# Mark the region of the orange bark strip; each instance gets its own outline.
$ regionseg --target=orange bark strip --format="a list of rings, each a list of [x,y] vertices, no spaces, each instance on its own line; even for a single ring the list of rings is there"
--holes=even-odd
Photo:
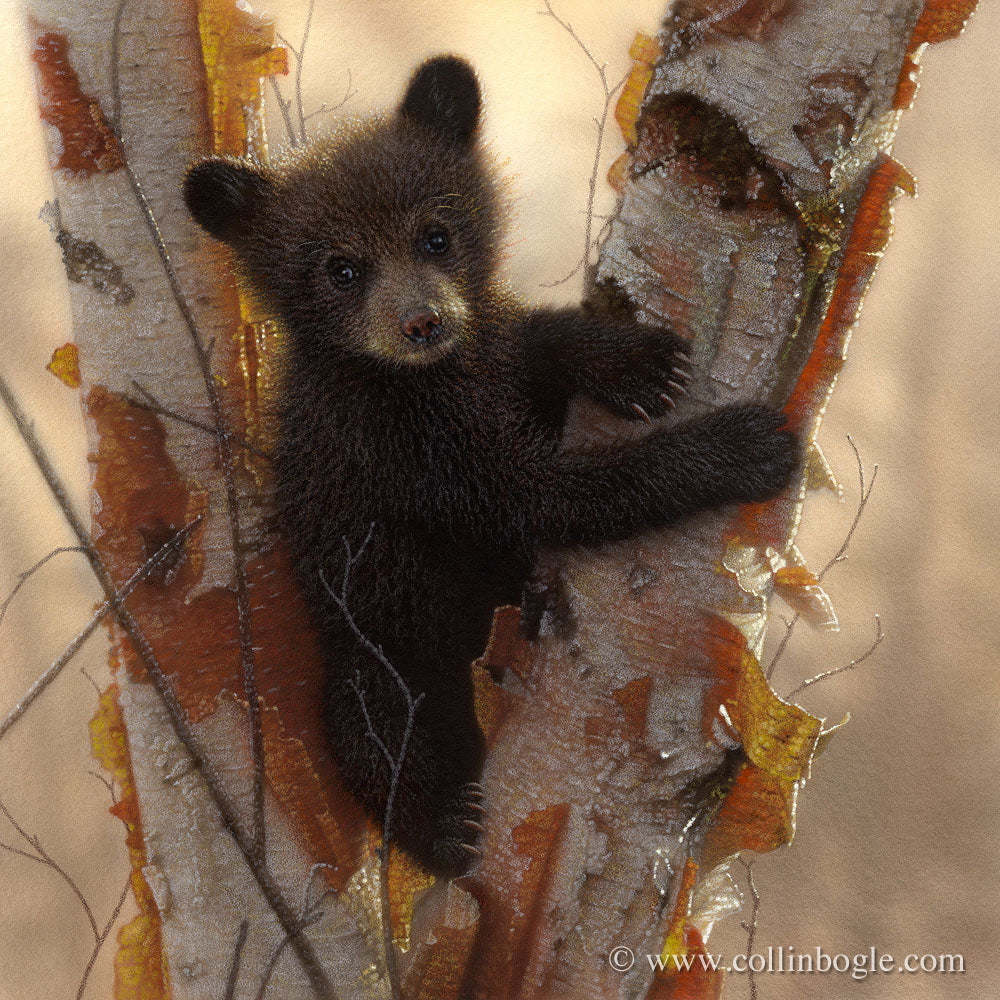
[[[502,730],[507,717],[519,700],[518,698],[497,684],[486,669],[481,666],[481,661],[476,661],[472,667],[475,712],[488,749],[492,749],[498,735]]]
[[[315,638],[285,555],[279,548],[247,566],[258,685],[265,704],[263,723],[268,783],[314,860],[334,866],[323,870],[332,887],[341,889],[361,858],[365,825],[362,814],[344,789],[326,751],[322,719],[323,671]],[[94,489],[103,502],[95,514],[98,547],[117,580],[123,580],[204,507],[204,499],[194,487],[183,483],[166,450],[166,437],[158,417],[97,386],[86,397],[85,404],[99,434]],[[194,723],[214,713],[223,691],[242,693],[235,594],[218,587],[189,600],[185,599],[199,580],[202,556],[195,531],[179,561],[137,587],[128,604],[149,639],[186,713]],[[122,661],[136,681],[144,679],[143,668],[129,645],[122,644]]]
[[[898,109],[910,108],[918,88],[921,56],[924,46],[959,37],[978,4],[978,0],[926,0],[922,14],[916,25],[905,55],[898,81],[893,106]]]
[[[67,170],[74,175],[86,177],[98,173],[112,173],[123,166],[118,143],[97,100],[83,93],[76,73],[68,61],[69,41],[65,36],[54,32],[44,32],[36,40],[32,58],[38,68],[40,113],[43,120],[58,129],[62,142],[62,150],[53,168]]]
[[[461,990],[467,966],[471,958],[478,926],[479,914],[478,904],[470,894],[453,882],[445,890],[443,911],[423,941],[416,944],[413,957],[404,977],[402,993],[409,1000],[459,1000],[464,995]]]
[[[530,859],[519,888],[516,910],[508,924],[511,930],[513,985],[526,981],[536,973],[531,958],[537,953],[535,943],[541,932],[545,915],[546,890],[554,869],[558,845],[569,814],[569,805],[561,804],[531,813],[511,834],[518,853]]]
[[[670,927],[661,957],[665,964],[664,969],[657,974],[645,1000],[713,1000],[720,995],[724,973],[706,970],[697,959],[706,955],[704,943],[698,928],[688,922],[693,894],[696,885],[699,867],[693,860],[689,859],[684,871]],[[687,959],[690,955],[694,960],[688,969],[670,964],[676,959]]]
[[[691,909],[691,900],[696,883],[699,869],[698,864],[689,857],[683,871],[669,930],[661,954],[665,958],[671,955],[686,955],[684,936],[684,928]]]
[[[750,761],[770,775],[789,781],[804,779],[808,774],[810,764],[822,726],[821,720],[780,699],[769,685],[757,660],[749,651],[745,651],[742,659],[736,696],[728,702],[728,711]]]
[[[813,440],[846,358],[847,347],[865,295],[892,232],[892,203],[902,193],[915,194],[915,182],[907,170],[890,156],[881,153],[873,169],[860,202],[846,246],[837,282],[811,353],[784,407],[789,426],[800,433],[805,441]],[[736,532],[739,537],[754,538],[759,545],[769,544],[779,551],[784,551],[800,512],[800,495],[787,491],[780,498],[765,504],[750,504],[741,508],[736,521]]]
[[[963,31],[969,19],[978,5],[978,0],[926,0],[923,12],[914,30],[911,46],[936,43],[958,37]]]
[[[547,889],[557,865],[558,848],[569,814],[569,805],[564,803],[531,812],[511,833],[515,854],[511,860],[510,878],[501,886],[494,882],[487,884],[470,879],[470,887],[478,901],[482,915],[474,949],[476,961],[470,972],[473,982],[462,996],[515,998],[521,996],[522,986],[539,978],[534,956],[551,954],[549,949],[539,949],[539,940],[544,937]]]
[[[288,73],[287,50],[274,44],[277,31],[273,22],[230,0],[198,0],[198,22],[209,94],[209,108],[215,153],[243,156],[249,153],[256,158],[266,158],[266,138],[263,128],[263,77]],[[247,127],[250,123],[260,127],[251,132]]]
[[[623,737],[631,743],[641,742],[646,733],[648,708],[653,684],[651,676],[645,676],[632,681],[624,687],[612,692],[612,698],[620,705],[624,715]]]
[[[390,851],[388,882],[391,919],[394,939],[401,948],[410,949],[410,937],[415,895],[435,884],[435,877],[429,874],[415,861],[393,845]]]
[[[688,969],[682,969],[674,975],[658,974],[646,996],[646,1000],[719,1000],[725,980],[724,973],[703,967],[696,959]],[[706,955],[704,944],[697,928],[692,925],[684,925],[685,955]]]
[[[490,635],[485,652],[472,665],[475,712],[488,748],[492,748],[506,718],[520,700],[517,696],[506,690],[498,683],[507,669],[513,670],[524,681],[527,675],[524,665],[530,662],[531,646],[519,633],[520,609],[511,605],[505,605],[496,609]]]
[[[213,140],[212,152],[267,162],[268,154],[264,114],[264,77],[288,73],[288,54],[284,47],[275,45],[276,29],[274,21],[226,0],[198,0],[198,23],[206,81],[208,112]],[[276,374],[274,365],[281,346],[281,333],[272,319],[261,313],[257,305],[243,290],[239,290],[239,318],[234,317],[234,336],[239,373],[244,392],[242,415],[247,436],[266,452],[273,446],[273,429],[269,420],[269,405],[273,399]],[[260,479],[267,471],[245,451],[238,457],[252,467]]]
[[[419,979],[407,978],[406,996],[415,1000],[460,1000],[460,992],[467,965],[471,957],[477,929],[477,924],[462,928],[440,927],[435,930],[436,943],[431,954],[429,963]]]
[[[127,735],[118,700],[119,688],[113,683],[100,698],[98,710],[90,724],[91,751],[94,758],[112,777],[119,789],[119,798],[109,811],[126,825],[126,841],[131,869],[131,885],[140,912],[138,916],[118,932],[119,949],[115,958],[115,1000],[167,1000],[166,971],[162,959],[161,925],[159,911],[143,872],[148,863],[139,807],[130,760]]]
[[[81,375],[79,365],[79,353],[75,344],[67,343],[54,351],[51,359],[46,368],[64,384],[73,389],[79,388],[81,384]]]
[[[629,56],[633,59],[633,64],[615,107],[614,116],[627,146],[633,146],[636,141],[636,121],[649,84],[652,78],[655,64],[662,52],[657,40],[642,32],[638,32],[629,50]]]
[[[176,467],[166,453],[166,433],[157,415],[129,404],[123,397],[97,385],[85,395],[84,409],[95,425],[99,442],[97,452],[88,457],[95,468],[93,488],[101,502],[94,516],[96,543],[114,579],[120,584],[159,549],[178,530],[205,510],[205,497],[192,486],[182,483]],[[181,594],[197,584],[201,574],[200,530],[195,529],[179,559],[139,585],[132,596],[132,607],[144,607],[148,601],[172,603],[176,599],[166,592],[167,584]]]
[[[915,194],[915,184],[911,175],[895,160],[883,153],[874,168],[857,211],[838,280],[811,355],[785,407],[791,426],[805,433],[812,431],[822,413],[843,364],[851,330],[858,317],[863,299],[879,261],[892,233],[892,202],[902,193]]]
[[[707,872],[726,858],[744,850],[766,853],[792,842],[795,826],[796,783],[769,774],[749,762],[744,766],[726,797],[713,825],[706,835],[702,857],[703,866]]]

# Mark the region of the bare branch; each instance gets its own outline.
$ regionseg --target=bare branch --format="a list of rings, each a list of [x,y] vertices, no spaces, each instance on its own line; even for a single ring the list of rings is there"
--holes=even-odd
[[[859,478],[859,489],[860,501],[854,519],[840,547],[818,575],[817,579],[821,581],[835,564],[846,560],[848,548],[859,525],[875,485],[879,467],[877,462],[873,466],[871,479],[866,490],[865,470],[859,451],[851,435],[847,434],[847,439],[855,455]]]
[[[79,670],[80,674],[88,681],[95,690],[96,693],[99,699],[103,693],[103,692],[100,686],[84,665],[80,665]]]
[[[294,913],[265,864],[259,862],[252,842],[243,830],[238,810],[217,773],[201,750],[186,716],[150,644],[133,616],[118,598],[116,589],[106,565],[69,499],[64,485],[55,470],[24,411],[5,378],[0,374],[0,397],[13,418],[18,431],[71,529],[82,547],[96,577],[112,606],[117,622],[129,640],[153,683],[166,709],[175,733],[201,775],[226,829],[235,842],[262,894],[288,935],[315,992],[326,1000],[334,1000],[336,993],[311,943],[302,934]]]
[[[100,953],[124,906],[131,884],[131,876],[127,877],[119,898],[103,928],[98,928],[91,906],[75,881],[55,859],[44,848],[39,837],[28,833],[15,818],[4,802],[0,799],[0,810],[31,850],[27,851],[0,842],[0,849],[40,864],[54,871],[75,895],[90,925],[94,940],[92,951],[81,977],[76,996],[78,1000],[82,1000],[89,977]]]
[[[0,606],[0,623],[1,625],[11,603],[19,591],[33,575],[57,555],[71,552],[82,553],[86,551],[79,546],[63,546],[51,551],[27,570],[18,574],[18,581],[9,595]]]
[[[846,560],[849,547],[862,518],[873,491],[879,468],[878,463],[874,464],[870,482],[866,484],[865,469],[858,449],[851,435],[847,434],[847,439],[855,455],[859,479],[859,501],[854,518],[839,548],[816,577],[817,584],[821,583],[832,567]],[[791,620],[786,622],[786,631],[766,671],[766,678],[770,680],[778,663],[783,655],[793,632],[801,617],[801,613],[796,611]]]
[[[304,121],[308,121],[315,117],[335,112],[347,104],[349,100],[357,94],[356,90],[352,89],[353,79],[351,69],[347,69],[348,80],[344,95],[336,105],[329,106],[324,101],[319,108],[309,113],[304,116]]]
[[[273,974],[279,960],[287,947],[291,943],[291,939],[287,934],[279,943],[269,960],[262,977],[262,981],[255,996],[255,1000],[264,1000]],[[301,920],[298,926],[300,931],[305,929],[318,921],[324,914],[322,910],[317,910]]]
[[[303,890],[303,898],[300,910],[300,928],[305,928],[322,918],[323,912],[320,908],[323,901],[332,894],[330,890],[325,891],[314,904],[310,904],[309,897],[314,879],[320,870],[333,867],[326,863],[320,862],[312,866]],[[255,996],[255,1000],[263,1000],[278,962],[290,942],[290,938],[286,935],[279,943],[269,960],[265,968],[261,983]]]
[[[231,963],[224,995],[224,1000],[235,1000],[235,993],[239,975],[242,953],[247,939],[249,928],[249,921],[245,918],[240,925]]]
[[[55,679],[112,610],[129,596],[137,586],[171,555],[177,551],[195,528],[204,518],[199,514],[194,520],[177,532],[127,580],[123,587],[101,605],[85,628],[78,634],[60,655],[35,681],[0,723],[0,740],[9,730],[25,713],[33,703]],[[100,690],[88,673],[89,678],[100,694]]]
[[[572,38],[594,67],[607,94],[608,90],[606,75],[606,64],[600,64],[587,46],[580,38],[570,24],[559,17],[555,12],[549,0],[544,0],[546,10],[536,12],[541,16],[548,16],[557,22]]]
[[[290,112],[291,102],[283,97],[277,78],[273,74],[268,78],[272,89],[273,93],[280,112],[282,116],[283,122],[290,145],[294,148],[299,145],[299,141],[295,131]],[[291,46],[287,46],[292,52]]]
[[[128,895],[131,885],[131,875],[126,880],[119,898],[113,910],[96,941],[90,957],[82,975],[77,992],[76,1000],[82,1000],[90,975],[102,948],[119,917]]]
[[[309,0],[307,10],[306,20],[301,41],[298,50],[292,50],[296,58],[295,88],[297,112],[299,121],[300,141],[305,144],[307,137],[302,92],[302,73],[306,46],[308,42],[315,8],[315,0]]]
[[[751,1000],[757,1000],[758,994],[755,973],[748,963],[754,952],[755,941],[760,904],[761,900],[754,880],[753,869],[755,862],[748,861],[741,855],[737,855],[736,860],[744,867],[752,903],[751,911],[748,919],[741,922],[741,926],[747,933],[746,957],[748,962],[747,972]]]
[[[107,789],[112,800],[112,804],[117,804],[117,795],[113,781],[95,770],[88,770],[88,774],[102,783]]]
[[[46,851],[37,835],[30,835],[17,821],[1,798],[0,801],[0,810],[24,842],[31,848],[34,854],[4,844],[0,846],[10,852],[32,860],[49,868],[59,875],[76,897],[86,915],[96,943],[100,938],[100,933],[90,905],[75,881]]]
[[[623,87],[629,76],[628,71],[613,87],[608,84],[605,64],[598,63],[592,52],[579,37],[571,25],[556,14],[549,0],[545,0],[545,9],[536,13],[552,18],[567,32],[586,56],[597,72],[604,95],[604,101],[601,116],[593,118],[597,132],[594,160],[589,182],[589,189],[586,213],[584,245],[583,255],[572,271],[559,280],[549,283],[543,283],[543,287],[555,287],[569,281],[582,269],[586,270],[590,265],[591,252],[595,241],[592,237],[594,214],[593,208],[595,200],[607,122],[615,95]]]
[[[404,730],[397,753],[393,755],[373,726],[358,673],[350,684],[356,695],[366,724],[367,735],[379,749],[389,768],[390,781],[382,827],[382,843],[379,851],[381,914],[386,969],[394,1000],[401,1000],[401,988],[392,935],[391,910],[388,887],[388,870],[394,814],[394,805],[414,726],[416,712],[424,698],[424,692],[414,697],[405,681],[385,654],[381,646],[374,643],[360,630],[349,608],[348,601],[351,570],[362,557],[373,535],[376,522],[372,522],[365,538],[356,554],[352,554],[349,539],[343,538],[346,557],[340,593],[334,592],[321,570],[320,578],[329,595],[341,612],[349,627],[361,644],[388,672],[399,688],[406,702],[407,714]]]
[[[168,408],[157,399],[148,389],[132,378],[131,383],[135,390],[142,395],[143,399],[139,399],[125,394],[124,399],[131,405],[169,418],[204,431],[214,436],[218,433],[216,428],[209,424],[184,415]],[[271,456],[241,435],[234,432],[224,431],[231,441],[261,457],[270,460]]]
[[[198,362],[212,414],[224,487],[233,558],[240,654],[245,698],[248,705],[251,756],[254,764],[252,849],[258,866],[264,866],[266,853],[266,832],[264,818],[264,768],[260,702],[257,691],[247,580],[243,562],[240,517],[231,442],[210,361],[194,316],[183,290],[155,217],[127,153],[123,135],[120,65],[120,43],[121,22],[127,0],[120,0],[114,19],[111,74],[114,99],[114,128],[119,144],[122,162],[132,190],[158,254],[176,305],[187,327]]]
[[[886,637],[882,629],[880,616],[875,614],[876,636],[869,648],[861,655],[848,663],[836,668],[822,672],[805,680],[797,687],[786,695],[789,699],[799,693],[807,687],[852,669],[864,662],[874,654],[878,647]]]

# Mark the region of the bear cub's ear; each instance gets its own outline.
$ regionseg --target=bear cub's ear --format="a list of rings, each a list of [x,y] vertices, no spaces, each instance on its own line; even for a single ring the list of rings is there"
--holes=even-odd
[[[213,237],[227,243],[236,242],[247,233],[271,189],[271,181],[261,169],[241,161],[213,156],[191,167],[184,180],[183,191],[184,200],[194,219]]]
[[[465,60],[454,56],[438,56],[428,60],[420,66],[411,79],[399,109],[400,114],[433,129],[446,138],[461,146],[470,146],[478,127],[481,105],[479,86],[474,70]]]

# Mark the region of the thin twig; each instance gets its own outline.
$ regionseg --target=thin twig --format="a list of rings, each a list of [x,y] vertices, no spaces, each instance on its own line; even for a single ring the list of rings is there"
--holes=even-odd
[[[380,886],[380,902],[386,969],[394,1000],[401,1000],[402,993],[393,940],[388,872],[394,816],[394,804],[414,727],[416,713],[425,696],[423,692],[414,697],[408,685],[385,654],[380,644],[373,643],[361,630],[350,611],[348,600],[351,572],[354,566],[362,557],[373,535],[375,525],[373,521],[365,538],[356,554],[352,554],[349,539],[343,538],[346,557],[339,595],[333,589],[320,570],[320,578],[329,595],[341,612],[350,629],[361,644],[383,667],[390,675],[403,695],[407,709],[407,716],[398,751],[394,756],[374,727],[361,684],[360,670],[349,682],[357,697],[366,725],[367,735],[380,751],[389,769],[390,780],[382,827],[382,842],[379,852]]]
[[[194,529],[204,518],[199,514],[194,520],[177,532],[116,591],[114,597],[105,601],[92,617],[89,623],[72,641],[52,664],[40,675],[0,723],[0,740],[9,730],[25,713],[32,704],[55,679],[112,610],[129,596],[137,586],[173,553],[177,551]]]
[[[874,489],[879,467],[877,462],[873,466],[871,480],[866,484],[865,472],[860,453],[851,435],[847,434],[847,439],[855,455],[859,478],[859,502],[852,522],[839,548],[816,577],[816,584],[821,583],[832,567],[846,560],[848,548],[859,525]],[[766,671],[766,678],[770,680],[778,663],[783,655],[793,632],[802,614],[796,611],[790,622],[786,622],[786,631]]]
[[[115,789],[114,782],[96,770],[88,770],[88,774],[101,782],[107,789],[110,795],[113,805],[117,803],[117,793]]]
[[[111,73],[114,99],[114,121],[122,162],[132,190],[156,249],[176,305],[187,327],[198,362],[212,414],[226,500],[227,518],[230,530],[236,596],[239,642],[244,692],[248,707],[251,755],[254,767],[252,806],[252,848],[258,867],[264,867],[266,856],[266,836],[264,802],[264,767],[260,701],[257,692],[247,578],[242,557],[243,548],[231,442],[210,361],[193,313],[184,293],[155,216],[142,188],[126,150],[123,135],[119,37],[126,0],[120,0],[114,17]]]
[[[100,933],[90,905],[75,881],[46,851],[37,835],[31,835],[18,823],[4,802],[0,798],[0,810],[18,834],[31,848],[34,854],[0,843],[0,847],[10,852],[32,860],[49,868],[58,874],[76,897],[82,908],[90,925],[95,941],[99,939]]]
[[[305,24],[302,39],[296,54],[295,90],[297,110],[300,130],[300,141],[305,144],[307,137],[302,92],[302,73],[306,46],[308,42],[315,5],[315,0],[309,0]]]
[[[94,689],[99,699],[102,696],[103,692],[100,686],[84,665],[80,665],[79,672],[91,685]]]
[[[215,436],[218,429],[207,423],[184,415],[167,407],[160,401],[144,386],[132,378],[131,383],[135,390],[143,396],[142,400],[126,394],[123,398],[131,405],[169,418],[206,432]],[[271,456],[238,433],[225,431],[230,440],[249,451],[263,458],[270,460]]]
[[[543,287],[555,287],[571,280],[580,270],[589,268],[593,245],[592,234],[594,215],[594,205],[603,150],[606,127],[614,97],[630,77],[628,71],[614,87],[609,85],[607,77],[607,65],[599,63],[589,48],[580,38],[572,26],[557,15],[552,6],[550,0],[544,0],[546,9],[536,12],[540,15],[551,17],[568,33],[593,66],[599,78],[604,95],[604,101],[601,116],[594,119],[597,131],[594,160],[589,181],[589,188],[585,224],[584,251],[581,258],[572,271],[559,280],[548,283],[543,283]]]
[[[754,880],[753,869],[755,862],[750,862],[738,854],[735,858],[744,868],[751,897],[752,905],[751,912],[748,920],[741,921],[741,926],[747,933],[746,953],[748,982],[751,1000],[757,1000],[758,994],[755,974],[748,962],[754,953],[755,941],[760,904],[761,900]]]
[[[28,581],[32,576],[53,558],[60,554],[73,552],[81,553],[85,551],[79,546],[65,546],[54,549],[28,569],[18,574],[18,582],[0,607],[0,623],[1,625],[9,607],[19,591]]]
[[[0,398],[8,409],[22,438],[72,531],[83,548],[94,574],[112,605],[117,622],[129,640],[161,698],[175,733],[199,772],[227,830],[239,849],[264,898],[275,914],[287,934],[317,995],[325,1000],[334,1000],[336,993],[311,943],[302,935],[295,914],[266,866],[258,861],[252,841],[243,830],[239,812],[217,773],[201,750],[185,713],[152,648],[135,619],[119,599],[108,569],[68,496],[64,485],[55,470],[24,411],[5,378],[0,374]]]
[[[337,104],[330,106],[324,101],[319,108],[312,111],[304,116],[304,121],[308,121],[315,117],[336,112],[350,101],[352,97],[356,96],[357,91],[353,89],[353,81],[352,72],[350,68],[347,69],[348,80],[343,98]]]
[[[280,958],[291,941],[290,937],[286,934],[282,939],[268,961],[263,974],[261,983],[255,996],[255,1000],[264,1000],[268,988],[275,969]],[[324,915],[324,911],[317,910],[302,919],[298,924],[300,931],[305,929],[320,920]]]
[[[791,698],[806,688],[810,686],[852,669],[856,667],[872,656],[886,637],[882,629],[880,617],[877,613],[875,616],[876,634],[874,641],[864,653],[847,664],[822,672],[807,679],[785,696],[786,700]]]
[[[283,96],[276,76],[272,75],[268,78],[277,104],[283,120],[286,132],[290,145],[294,148],[299,145],[299,140],[295,132],[290,112],[291,102],[285,99]]]
[[[249,921],[245,918],[240,925],[233,953],[224,996],[224,1000],[235,1000],[235,993],[239,975],[242,953],[247,939],[249,928]]]
[[[320,862],[312,866],[303,891],[303,899],[300,907],[299,926],[304,929],[322,918],[324,912],[320,907],[323,901],[331,894],[329,890],[323,893],[314,904],[310,904],[309,897],[313,882],[318,872],[323,869],[333,867],[326,863]],[[264,1000],[268,988],[275,969],[280,958],[290,941],[287,935],[280,941],[265,967],[261,982],[255,995],[255,1000]]]
[[[0,849],[35,862],[49,868],[59,876],[75,895],[83,910],[89,923],[94,940],[92,951],[81,977],[76,996],[78,1000],[82,1000],[90,974],[104,945],[122,910],[131,885],[131,876],[127,877],[121,894],[108,919],[102,927],[98,928],[91,906],[75,881],[45,849],[38,836],[29,834],[14,817],[4,802],[0,799],[0,810],[18,834],[31,848],[31,852],[12,847],[5,843],[0,843]]]
[[[128,876],[117,903],[95,942],[91,955],[85,968],[77,991],[76,1000],[82,1000],[88,980],[102,948],[119,917],[128,895],[131,885],[131,876]]]

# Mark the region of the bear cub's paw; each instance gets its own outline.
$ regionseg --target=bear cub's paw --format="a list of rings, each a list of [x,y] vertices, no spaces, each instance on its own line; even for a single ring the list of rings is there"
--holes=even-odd
[[[479,844],[485,831],[486,810],[483,804],[484,792],[481,784],[473,782],[462,786],[453,800],[437,817],[431,841],[428,845],[428,868],[437,875],[450,878],[464,875],[483,856]]]
[[[787,486],[801,459],[801,448],[797,434],[783,427],[787,416],[781,412],[759,404],[735,404],[720,409],[704,417],[705,428],[716,441],[711,450],[725,466],[720,472],[729,480],[732,501],[744,503],[762,502],[773,498]]]
[[[636,325],[629,334],[623,334],[612,346],[613,350],[601,357],[591,359],[594,370],[590,380],[589,394],[616,415],[631,420],[641,420],[648,423],[674,409],[679,396],[686,394],[691,376],[687,342],[668,329]]]

